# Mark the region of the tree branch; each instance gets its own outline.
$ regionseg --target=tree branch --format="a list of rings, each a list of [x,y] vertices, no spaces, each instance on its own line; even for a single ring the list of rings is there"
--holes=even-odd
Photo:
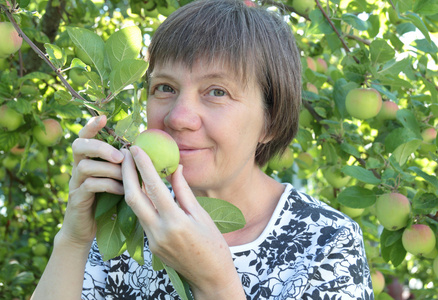
[[[326,12],[323,8],[319,0],[315,0],[318,7],[330,25],[340,40],[344,49],[345,49],[347,53],[351,53],[350,49],[349,48],[342,36]],[[354,56],[353,57],[353,58],[359,65],[360,61]]]

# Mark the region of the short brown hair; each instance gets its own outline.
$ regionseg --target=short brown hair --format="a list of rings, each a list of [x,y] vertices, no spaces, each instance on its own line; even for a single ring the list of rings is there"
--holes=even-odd
[[[282,153],[288,146],[298,131],[298,118],[301,101],[301,67],[299,53],[290,26],[279,16],[262,8],[250,7],[246,6],[241,0],[199,0],[187,4],[169,16],[160,26],[154,35],[148,48],[149,66],[147,74],[148,81],[155,65],[170,62],[180,62],[191,68],[199,58],[209,63],[221,58],[232,71],[246,80],[254,74],[263,94],[264,100],[266,120],[266,136],[270,137],[269,141],[257,146],[255,157],[257,165],[263,166],[273,156],[278,153]]]

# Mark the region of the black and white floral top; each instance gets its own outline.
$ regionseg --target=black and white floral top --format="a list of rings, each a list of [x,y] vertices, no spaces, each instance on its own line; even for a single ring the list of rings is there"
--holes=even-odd
[[[331,207],[293,188],[290,184],[286,184],[284,192],[271,219],[262,234],[253,242],[238,246],[230,247],[235,265],[248,299],[272,299],[276,300],[289,299],[325,299],[329,300],[342,299],[374,299],[369,269],[365,254],[361,230],[357,223]],[[141,266],[126,254],[111,260],[104,262],[94,241],[90,252],[85,272],[82,299],[179,299],[165,271],[154,271],[151,264],[151,253],[145,240],[145,264]]]

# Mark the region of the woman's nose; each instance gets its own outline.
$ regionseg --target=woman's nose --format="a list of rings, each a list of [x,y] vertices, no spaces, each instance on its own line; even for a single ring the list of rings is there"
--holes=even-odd
[[[185,130],[189,130],[194,131],[200,128],[201,124],[201,119],[199,107],[196,100],[195,96],[186,95],[180,94],[170,109],[164,120],[165,125],[170,128],[177,131]]]

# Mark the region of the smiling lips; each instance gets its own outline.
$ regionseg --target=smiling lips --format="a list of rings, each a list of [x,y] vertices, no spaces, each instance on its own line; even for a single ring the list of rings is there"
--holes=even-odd
[[[179,149],[181,157],[182,156],[183,156],[197,153],[203,150],[205,150],[208,148],[201,148],[190,146],[189,146],[178,144]]]

